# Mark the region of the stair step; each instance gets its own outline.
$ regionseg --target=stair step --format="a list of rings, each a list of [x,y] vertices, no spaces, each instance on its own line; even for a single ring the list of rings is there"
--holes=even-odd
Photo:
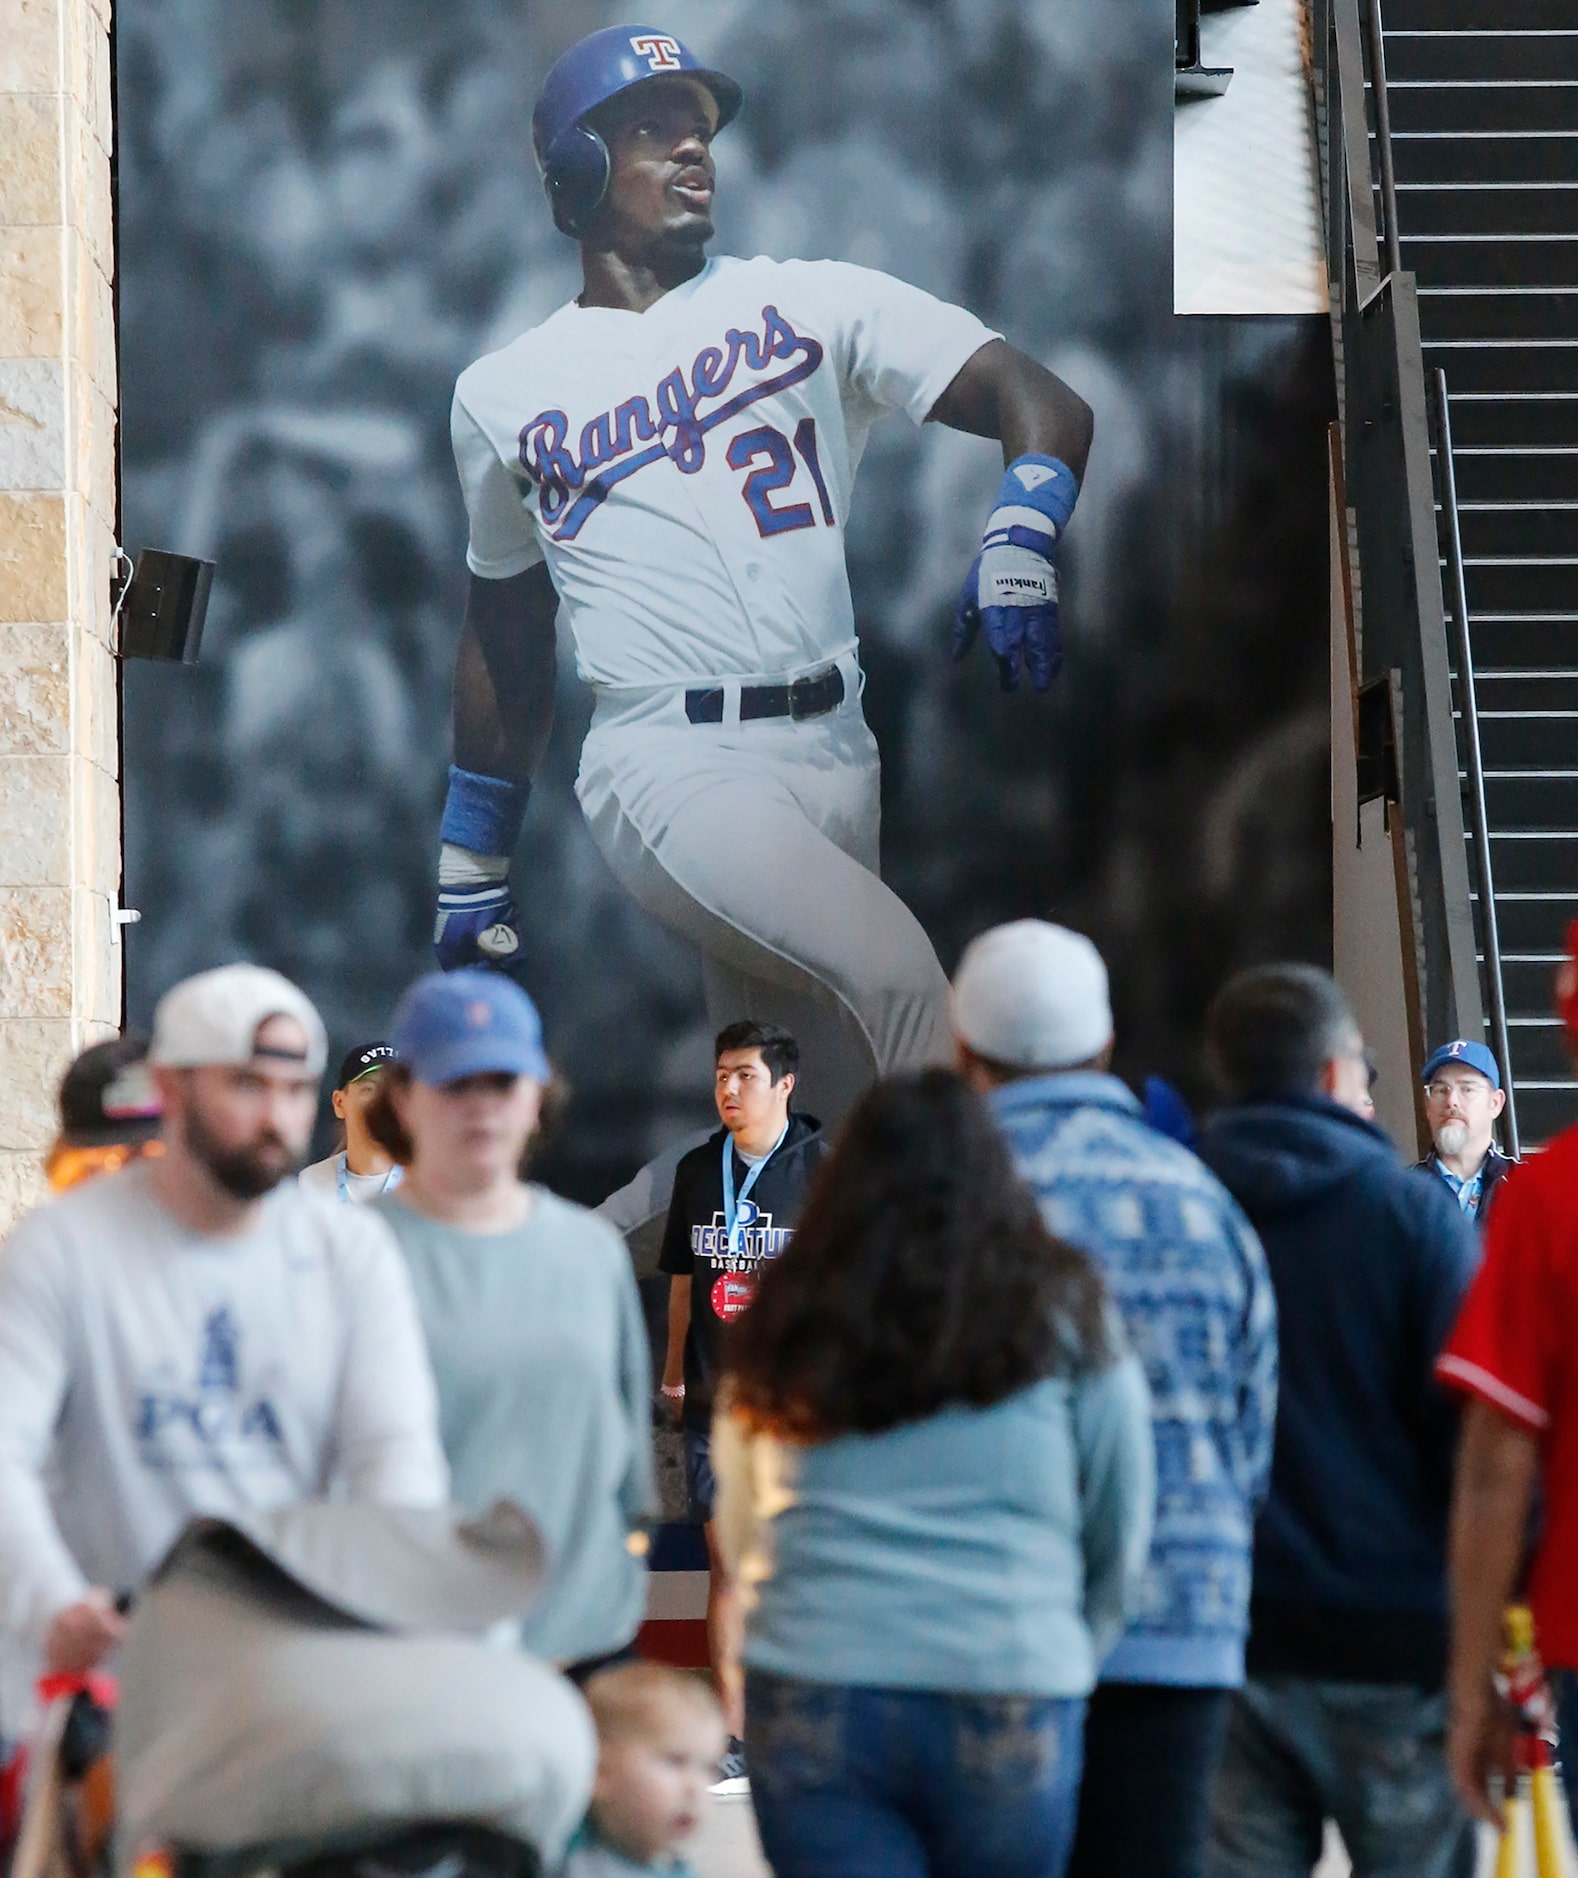
[[[1420,235],[1405,231],[1401,237],[1404,267],[1415,273],[1422,289],[1430,286],[1578,287],[1578,232],[1512,237],[1501,235]],[[1578,143],[1575,139],[1572,156],[1578,165]]]
[[[1578,714],[1555,712],[1548,714],[1504,714],[1482,708],[1478,716],[1484,767],[1494,770],[1560,770],[1578,764]],[[1578,895],[1578,854],[1570,878]]]
[[[1389,114],[1393,131],[1449,130],[1556,131],[1572,128],[1578,119],[1575,109],[1578,87],[1573,81],[1440,84],[1394,83],[1388,75]]]
[[[1509,1017],[1509,1040],[1515,1086],[1521,1094],[1524,1081],[1564,1084],[1572,1078],[1572,1064],[1564,1027],[1559,1020],[1547,1015]],[[1546,997],[1548,1006],[1550,993],[1548,984]]]
[[[1558,965],[1566,955],[1560,951],[1525,954],[1510,954],[1502,949],[1502,981],[1509,1011],[1530,1015],[1550,1010],[1552,1003],[1553,982]],[[1519,1067],[1515,1054],[1514,1071],[1516,1076]]]
[[[1578,447],[1578,390],[1557,388],[1542,392],[1476,391],[1460,379],[1450,351],[1435,358],[1432,363],[1444,366],[1448,374],[1454,448],[1524,446],[1547,447]]]
[[[1458,131],[1393,133],[1394,170],[1399,181],[1480,181],[1492,176],[1505,181],[1559,181],[1572,177],[1578,167],[1578,131],[1491,132]]]
[[[1578,762],[1564,773],[1542,774],[1487,767],[1486,784],[1487,809],[1492,827],[1545,828],[1558,831],[1578,826]]]
[[[1570,892],[1563,890],[1498,890],[1496,896],[1498,933],[1502,950],[1523,953],[1561,950],[1564,946],[1567,927],[1578,915],[1578,888]]]
[[[1492,505],[1467,500],[1460,492],[1459,519],[1465,557],[1468,562],[1516,559],[1578,559],[1578,507],[1553,502]]]
[[[1521,1143],[1525,1154],[1537,1149],[1578,1120],[1578,1089],[1568,1083],[1554,1087],[1526,1086],[1514,1063],[1517,1095],[1517,1112]]]
[[[1497,666],[1534,668],[1546,665],[1566,665],[1578,640],[1578,603],[1565,614],[1550,616],[1534,612],[1471,611],[1471,633],[1477,666],[1482,669]]]
[[[1498,899],[1504,893],[1515,890],[1547,888],[1569,880],[1578,882],[1578,830],[1501,831],[1491,824],[1491,851],[1494,883]],[[1471,853],[1470,868],[1475,865]]]
[[[1417,29],[1470,30],[1497,28],[1508,31],[1535,32],[1553,25],[1574,25],[1571,7],[1555,7],[1552,0],[1383,0],[1383,25],[1388,48],[1395,33]]]
[[[1481,447],[1459,445],[1454,435],[1453,461],[1460,507],[1483,501],[1578,502],[1578,446],[1524,449],[1513,446]]]
[[[1578,80],[1578,32],[1558,27],[1511,31],[1491,29],[1400,30],[1389,26],[1384,35],[1387,85],[1411,83]]]
[[[1571,668],[1556,669],[1484,668],[1476,666],[1475,674],[1476,696],[1480,710],[1508,711],[1550,709],[1568,710],[1578,715],[1578,670]],[[1519,825],[1515,818],[1505,820],[1506,827],[1515,828]],[[1578,768],[1578,751],[1574,752],[1574,765]],[[1578,815],[1571,824],[1578,830]]]
[[[1555,339],[1432,339],[1426,332],[1424,339],[1425,364],[1430,368],[1438,366],[1446,371],[1455,412],[1457,400],[1465,393],[1488,392],[1500,395],[1515,392],[1572,394],[1572,388],[1578,385],[1578,337]]]
[[[1578,179],[1561,182],[1398,182],[1399,230],[1408,236],[1438,234],[1457,236],[1479,233],[1506,238],[1522,235],[1578,232]],[[1578,90],[1575,86],[1568,108],[1578,118]],[[1376,203],[1379,226],[1380,204],[1377,190]]]
[[[1466,582],[1471,621],[1495,613],[1572,611],[1578,604],[1578,560],[1499,560],[1488,557],[1469,557],[1466,564]]]
[[[1452,339],[1505,339],[1570,338],[1578,342],[1578,289],[1564,287],[1420,286],[1422,332],[1433,342]]]

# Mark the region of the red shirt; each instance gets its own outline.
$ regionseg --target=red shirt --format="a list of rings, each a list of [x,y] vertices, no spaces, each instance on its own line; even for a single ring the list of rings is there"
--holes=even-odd
[[[1546,1663],[1578,1669],[1578,1398],[1578,1127],[1558,1136],[1543,1153],[1512,1169],[1500,1184],[1489,1221],[1485,1259],[1435,1369],[1441,1381],[1474,1395],[1541,1440],[1546,1507],[1529,1586],[1540,1650]]]

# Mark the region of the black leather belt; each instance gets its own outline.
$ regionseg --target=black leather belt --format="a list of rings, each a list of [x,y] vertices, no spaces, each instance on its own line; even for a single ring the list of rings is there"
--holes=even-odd
[[[838,665],[833,665],[785,684],[745,685],[740,688],[739,717],[741,721],[788,717],[797,721],[825,715],[841,704],[847,694],[843,674]],[[726,692],[720,687],[688,689],[685,695],[686,716],[693,725],[723,723]]]

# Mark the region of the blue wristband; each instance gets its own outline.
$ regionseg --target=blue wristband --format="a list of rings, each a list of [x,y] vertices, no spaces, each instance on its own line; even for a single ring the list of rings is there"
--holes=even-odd
[[[1079,482],[1070,468],[1058,458],[1037,454],[1027,454],[1014,459],[1005,471],[994,506],[1030,508],[1047,517],[1054,525],[1056,538],[1060,539],[1072,515],[1079,492]]]
[[[522,828],[530,786],[468,771],[452,764],[449,771],[449,786],[440,827],[441,840],[476,854],[512,856]]]

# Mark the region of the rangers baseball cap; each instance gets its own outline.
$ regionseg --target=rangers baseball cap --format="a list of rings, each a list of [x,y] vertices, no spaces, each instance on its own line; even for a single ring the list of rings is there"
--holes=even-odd
[[[1483,1044],[1472,1040],[1458,1039],[1443,1045],[1431,1054],[1421,1070],[1421,1084],[1428,1084],[1440,1068],[1455,1063],[1473,1070],[1485,1077],[1495,1090],[1501,1087],[1499,1068],[1492,1052]]]
[[[394,1050],[416,1080],[436,1086],[483,1074],[523,1076],[545,1083],[552,1073],[544,1050],[540,1018],[532,999],[510,979],[496,972],[476,967],[424,975],[407,990],[396,1010],[392,1027]]]
[[[1113,1039],[1107,967],[1088,938],[1049,922],[1027,918],[991,929],[973,940],[963,954],[953,982],[951,1010],[954,1035],[980,1057],[1018,1070],[1054,1070],[1089,1061]]]
[[[397,1060],[398,1055],[392,1044],[382,1040],[353,1047],[341,1061],[334,1088],[341,1090]]]
[[[327,1060],[327,1040],[323,1023],[314,1005],[294,984],[272,969],[239,962],[198,974],[175,985],[156,1006],[148,1062],[165,1067],[241,1066],[258,1056],[256,1032],[270,1017],[292,1017],[307,1034],[305,1056],[287,1059],[302,1062],[308,1075],[321,1075]],[[283,1053],[263,1051],[265,1059]]]

